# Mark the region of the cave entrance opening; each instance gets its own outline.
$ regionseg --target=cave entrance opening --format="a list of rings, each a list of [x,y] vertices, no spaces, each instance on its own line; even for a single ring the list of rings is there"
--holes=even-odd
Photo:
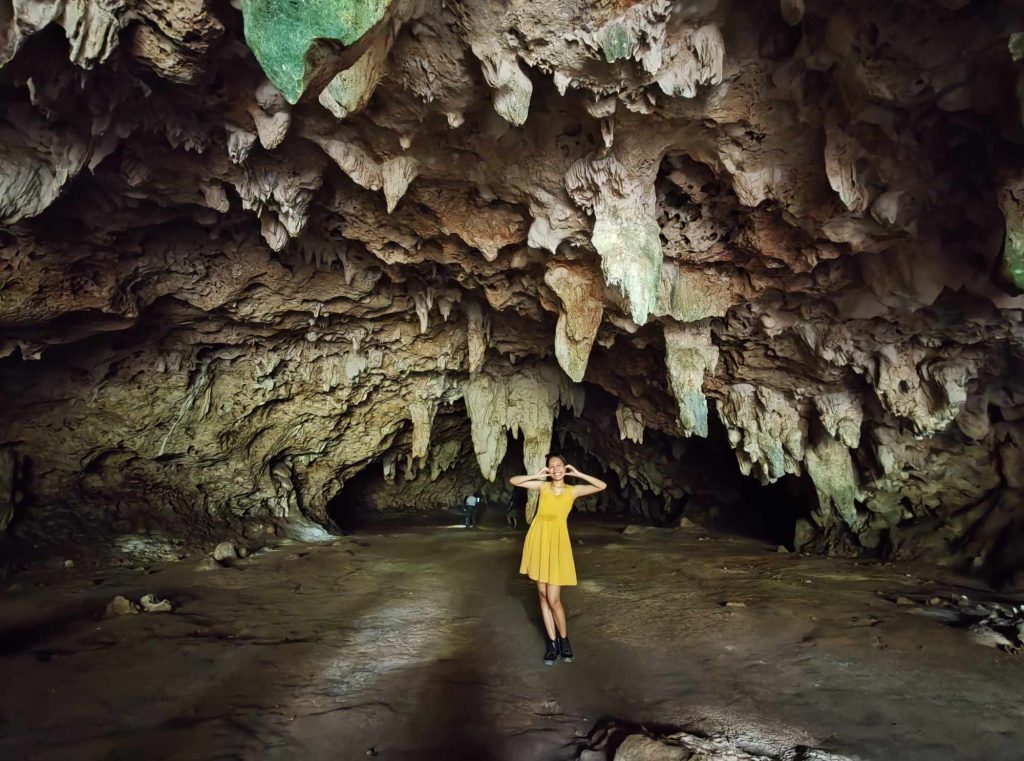
[[[344,534],[348,534],[363,528],[373,521],[373,510],[369,498],[369,493],[373,485],[381,479],[381,463],[375,460],[354,476],[347,480],[344,485],[328,502],[326,508],[327,514],[334,526]]]

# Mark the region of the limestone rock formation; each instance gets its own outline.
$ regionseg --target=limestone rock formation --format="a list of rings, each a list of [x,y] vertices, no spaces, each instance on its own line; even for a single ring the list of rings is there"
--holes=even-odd
[[[1022,79],[1024,9],[1010,0],[985,4],[907,2],[631,3],[440,2],[127,0],[25,1],[0,16],[0,394],[0,528],[8,538],[39,544],[160,532],[206,545],[267,530],[312,538],[343,523],[342,506],[361,500],[375,509],[441,509],[459,502],[453,495],[484,487],[494,500],[508,498],[501,477],[520,467],[536,469],[552,445],[613,476],[613,489],[587,506],[667,520],[693,497],[732,505],[744,483],[787,490],[798,510],[778,516],[799,548],[943,559],[1009,584],[1024,567],[1024,407]]]
[[[598,276],[582,267],[573,267],[558,263],[548,267],[544,281],[559,297],[561,307],[555,334],[555,353],[560,365],[570,379],[577,383],[582,382],[590,352],[600,326],[603,314],[603,287]]]

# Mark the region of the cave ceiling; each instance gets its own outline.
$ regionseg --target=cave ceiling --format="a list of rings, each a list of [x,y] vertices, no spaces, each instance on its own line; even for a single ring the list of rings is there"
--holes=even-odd
[[[717,431],[732,451],[721,479],[806,479],[814,499],[804,539],[841,534],[867,549],[907,522],[940,526],[943,542],[984,555],[1001,531],[1024,520],[1024,324],[1024,135],[1021,99],[1024,9],[1016,2],[604,2],[447,2],[64,0],[7,4],[0,12],[0,381],[0,521],[37,540],[108,526],[124,531],[151,524],[209,536],[253,521],[324,524],[329,503],[349,479],[372,465],[406,502],[439,504],[463,482],[495,483],[512,439],[530,470],[567,434],[634,499],[676,499],[702,480],[689,463]]]

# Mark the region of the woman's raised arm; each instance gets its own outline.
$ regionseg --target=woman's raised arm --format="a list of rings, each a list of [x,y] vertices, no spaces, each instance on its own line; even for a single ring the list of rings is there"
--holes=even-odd
[[[531,475],[524,475],[514,476],[509,479],[511,486],[525,488],[531,490],[539,490],[549,476],[549,469],[544,466],[537,474]]]
[[[607,484],[599,479],[582,473],[573,466],[566,464],[565,469],[566,475],[575,477],[586,481],[587,485],[577,486],[573,486],[576,497],[581,497],[586,496],[600,492],[607,488]]]

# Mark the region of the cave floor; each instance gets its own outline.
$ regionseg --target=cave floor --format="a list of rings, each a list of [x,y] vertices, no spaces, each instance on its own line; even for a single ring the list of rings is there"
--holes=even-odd
[[[0,669],[0,757],[15,759],[357,759],[556,759],[573,757],[579,740],[604,717],[725,732],[750,747],[775,748],[804,743],[861,759],[1020,761],[1024,746],[1024,657],[977,645],[967,634],[886,600],[880,594],[959,589],[965,581],[939,569],[782,554],[756,540],[705,534],[698,530],[638,529],[625,534],[608,524],[573,525],[579,586],[564,592],[577,660],[545,668],[534,587],[517,574],[521,534],[495,529],[385,528],[320,545],[289,544],[213,570],[199,571],[195,560],[91,573],[72,569],[38,585],[26,580],[7,585],[0,607],[4,636]],[[118,593],[137,599],[149,591],[172,600],[174,612],[103,618],[105,606]]]

